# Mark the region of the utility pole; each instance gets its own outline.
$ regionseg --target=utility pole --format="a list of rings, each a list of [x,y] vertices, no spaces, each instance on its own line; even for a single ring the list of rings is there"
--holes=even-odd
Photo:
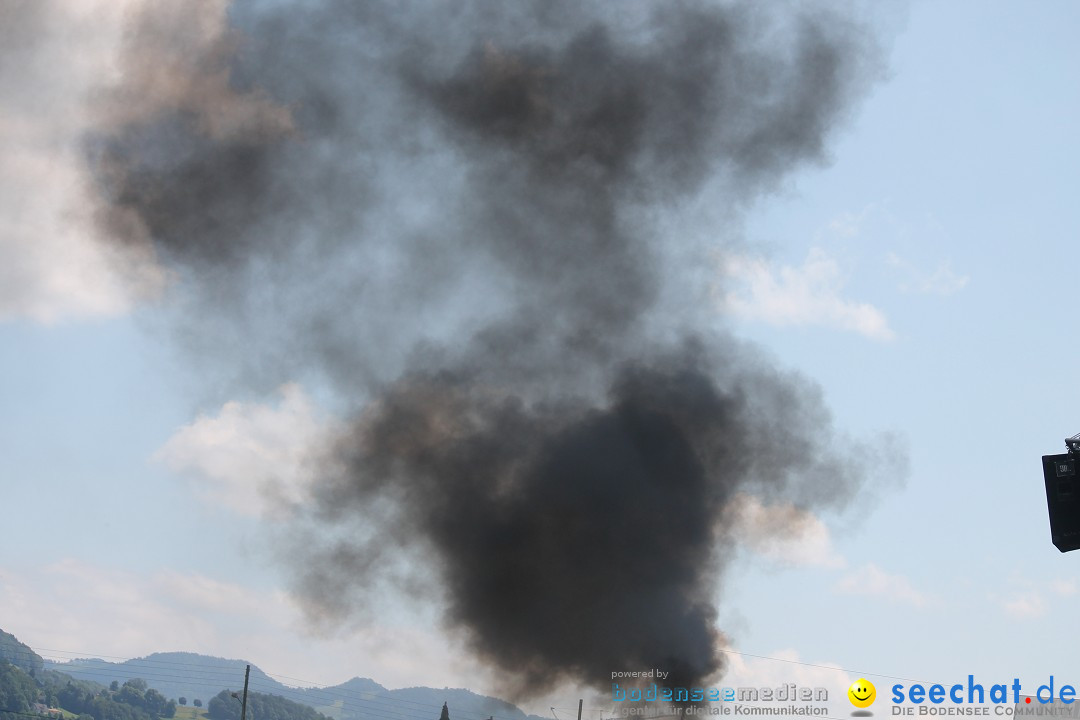
[[[241,720],[246,720],[246,708],[248,693],[248,689],[250,670],[250,664],[248,664],[246,668],[245,675],[244,692],[243,690],[242,707]]]
[[[579,699],[579,704],[577,716],[577,720],[581,720],[582,712],[583,699]]]

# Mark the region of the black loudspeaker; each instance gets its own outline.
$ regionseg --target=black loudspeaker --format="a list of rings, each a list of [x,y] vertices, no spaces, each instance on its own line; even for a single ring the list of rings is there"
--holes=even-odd
[[[1080,478],[1077,474],[1077,459],[1068,454],[1042,456],[1046,494],[1053,545],[1063,553],[1080,548]]]

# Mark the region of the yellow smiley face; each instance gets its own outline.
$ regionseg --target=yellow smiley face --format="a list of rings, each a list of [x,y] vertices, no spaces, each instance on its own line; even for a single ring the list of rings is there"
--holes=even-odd
[[[850,686],[848,690],[848,695],[849,699],[854,706],[858,708],[866,708],[870,706],[876,698],[876,690],[873,684],[864,679],[859,679]]]

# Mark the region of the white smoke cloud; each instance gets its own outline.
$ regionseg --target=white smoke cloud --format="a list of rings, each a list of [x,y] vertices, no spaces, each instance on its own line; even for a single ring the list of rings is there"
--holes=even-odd
[[[819,326],[858,333],[873,340],[888,341],[895,337],[884,313],[873,305],[848,299],[843,296],[844,276],[838,263],[819,248],[812,248],[801,267],[782,266],[776,270],[764,259],[733,255],[724,259],[721,270],[726,279],[725,286],[730,288],[721,299],[721,306],[724,311],[737,316],[778,326]]]
[[[932,600],[928,595],[915,589],[905,576],[886,572],[873,563],[869,563],[846,575],[837,583],[836,588],[840,593],[883,597],[894,602],[920,607],[924,607]]]
[[[1016,619],[1031,619],[1043,616],[1046,611],[1046,604],[1041,594],[1035,590],[1017,594],[1001,601],[1001,606],[1005,613]]]
[[[49,324],[66,319],[114,315],[126,312],[136,300],[157,295],[167,278],[149,254],[126,254],[123,261],[96,241],[95,213],[96,204],[85,169],[83,139],[93,123],[90,101],[96,89],[117,74],[117,55],[124,18],[140,4],[131,0],[44,0],[37,2],[6,4],[0,13],[0,92],[5,100],[0,119],[0,221],[0,321],[24,318]]]
[[[732,530],[738,539],[754,552],[782,565],[838,568],[846,566],[845,560],[833,547],[828,527],[814,514],[789,504],[764,505],[758,498],[744,494],[738,494],[727,507],[732,519]]]
[[[280,389],[280,402],[275,405],[255,403],[227,402],[216,415],[202,415],[176,432],[153,457],[172,470],[188,478],[200,499],[213,506],[223,506],[245,515],[275,514],[304,499],[309,480],[305,462],[307,455],[331,430],[331,423],[321,415],[311,400],[299,385],[287,384]]]
[[[45,323],[126,313],[138,302],[159,296],[170,277],[157,263],[139,220],[112,209],[106,224],[87,159],[87,140],[101,129],[148,120],[164,108],[189,113],[205,135],[216,139],[241,134],[278,135],[292,130],[291,110],[274,104],[257,90],[239,94],[231,88],[227,61],[231,48],[239,41],[228,28],[227,0],[198,0],[186,3],[151,3],[146,0],[38,0],[0,6],[0,92],[5,100],[0,122],[0,282],[0,321],[22,319]],[[102,232],[124,234],[129,246],[121,253],[115,243],[102,242]],[[220,64],[206,63],[206,57],[220,58]],[[134,23],[142,32],[128,32]]]
[[[932,271],[918,267],[895,253],[889,253],[887,257],[888,264],[899,272],[903,278],[897,287],[903,292],[917,294],[947,296],[955,294],[965,288],[970,280],[969,276],[954,271],[949,260],[942,260]]]
[[[46,657],[62,662],[73,657],[133,658],[168,650],[182,650],[229,658],[238,656],[256,663],[266,672],[328,686],[357,675],[370,677],[390,687],[422,684],[459,687],[474,683],[480,675],[478,666],[461,659],[461,651],[432,629],[394,619],[321,638],[308,634],[297,602],[283,589],[250,587],[199,572],[164,570],[144,575],[93,562],[68,558],[27,569],[0,565],[0,617],[19,620],[14,626],[5,621],[5,628]]]

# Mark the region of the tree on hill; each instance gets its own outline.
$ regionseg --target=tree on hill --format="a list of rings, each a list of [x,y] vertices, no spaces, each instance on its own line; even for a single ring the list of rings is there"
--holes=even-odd
[[[26,671],[32,677],[45,668],[43,658],[36,653],[28,646],[18,641],[15,636],[0,630],[0,662],[7,662]]]
[[[178,702],[180,706],[186,706],[187,704],[187,698],[183,696],[182,696],[178,698]]]
[[[249,693],[247,704],[247,720],[329,720],[331,719],[310,707],[278,696],[259,693]],[[213,720],[240,720],[241,702],[227,690],[223,690],[208,702],[208,716]]]
[[[144,695],[144,707],[150,714],[162,718],[172,718],[175,714],[176,705],[175,701],[169,700],[163,695],[155,689],[151,688],[146,691]]]
[[[201,708],[203,705],[202,700],[197,698],[193,700],[193,706],[197,708]]]
[[[119,692],[112,697],[118,702],[141,708],[145,706],[143,692],[129,681],[121,687]]]
[[[168,700],[158,691],[151,689],[139,690],[148,686],[142,679],[129,680],[114,693],[94,683],[72,681],[69,677],[67,684],[55,691],[59,706],[70,713],[90,715],[94,720],[160,720],[164,718],[172,718],[175,714],[176,705],[174,701]],[[59,673],[55,674],[61,677],[66,677]]]
[[[29,711],[33,703],[37,702],[39,691],[38,685],[30,675],[20,667],[4,661],[0,661],[0,711],[15,713],[25,713]]]
[[[92,696],[104,694],[108,697],[108,691],[99,684],[92,681],[77,679],[63,673],[52,670],[46,670],[41,674],[37,676],[38,683],[46,697],[50,707],[60,707],[58,698],[60,691],[70,686],[79,689],[85,694]]]
[[[169,652],[151,654],[142,658],[135,658],[118,663],[107,662],[101,659],[77,659],[61,664],[54,664],[47,661],[46,665],[82,678],[91,679],[107,686],[115,679],[122,685],[128,678],[145,678],[149,685],[168,698],[186,697],[190,702],[193,697],[201,697],[205,687],[225,688],[243,681],[248,661],[226,659],[190,653]],[[303,703],[303,690],[286,686],[267,675],[253,664],[250,673],[251,687]],[[175,672],[162,672],[162,667],[178,668]],[[314,706],[320,703],[306,703]]]
[[[129,704],[118,702],[110,697],[107,690],[104,695],[81,688],[71,682],[59,691],[58,696],[60,707],[69,712],[81,715],[89,715],[95,720],[151,720],[150,716],[142,709]]]

